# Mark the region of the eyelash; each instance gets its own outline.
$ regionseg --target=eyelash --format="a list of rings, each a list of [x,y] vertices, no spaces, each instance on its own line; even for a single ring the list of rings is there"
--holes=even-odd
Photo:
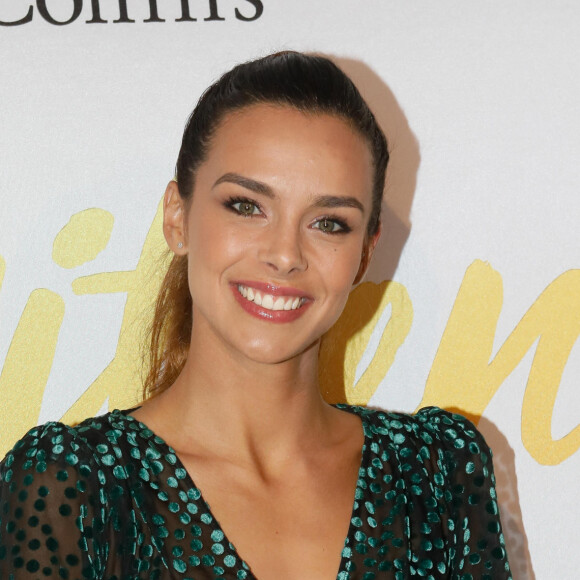
[[[240,211],[239,207],[236,207],[237,204],[247,204],[252,206],[256,209],[262,214],[262,210],[259,204],[252,200],[244,197],[230,197],[224,202],[224,206],[228,209],[239,215],[243,217],[250,218],[259,214],[253,212],[249,214],[246,214]]]
[[[326,221],[337,225],[340,229],[333,231],[325,231],[318,227],[313,228],[318,229],[329,235],[337,235],[346,234],[353,230],[344,220],[334,216],[324,216],[318,219],[313,223],[318,224]]]
[[[258,203],[248,198],[237,196],[228,198],[223,205],[229,210],[245,218],[252,218],[262,213],[262,209]],[[318,229],[329,235],[340,235],[349,233],[353,229],[342,219],[335,216],[327,215],[319,218],[314,221],[314,224],[319,224],[322,222],[329,222],[337,225],[340,229],[333,231],[325,231],[318,227],[314,227],[314,229]],[[235,207],[239,204],[247,204],[252,206],[259,211],[246,214],[241,211],[239,207]]]

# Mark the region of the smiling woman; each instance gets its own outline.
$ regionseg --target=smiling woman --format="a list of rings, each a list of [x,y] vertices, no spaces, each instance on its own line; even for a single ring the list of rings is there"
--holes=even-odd
[[[179,181],[169,183],[165,201],[165,224],[167,240],[178,256],[187,257],[189,290],[192,300],[194,333],[186,360],[197,367],[195,358],[212,344],[211,352],[219,357],[244,355],[256,361],[274,363],[293,359],[299,354],[302,361],[310,357],[315,366],[318,338],[328,330],[340,315],[361,265],[362,252],[371,253],[378,235],[368,236],[367,225],[372,209],[372,161],[368,146],[343,120],[327,114],[307,115],[290,106],[251,105],[233,115],[216,130],[206,161],[197,169],[192,197],[186,202],[180,194]],[[272,322],[293,322],[292,327],[264,324],[265,320]],[[222,353],[225,345],[232,350]],[[246,288],[244,296],[239,287]]]
[[[235,67],[204,93],[187,124],[177,165],[177,178],[168,184],[164,199],[164,233],[173,257],[159,296],[151,333],[151,361],[142,406],[87,420],[75,428],[54,422],[34,429],[8,454],[2,467],[0,494],[0,576],[8,578],[48,577],[118,579],[153,578],[303,579],[442,578],[511,578],[496,503],[491,454],[481,435],[462,417],[431,407],[414,416],[325,404],[318,389],[318,351],[321,338],[341,314],[351,289],[364,275],[380,233],[380,212],[388,154],[386,140],[354,84],[328,59],[288,51]]]

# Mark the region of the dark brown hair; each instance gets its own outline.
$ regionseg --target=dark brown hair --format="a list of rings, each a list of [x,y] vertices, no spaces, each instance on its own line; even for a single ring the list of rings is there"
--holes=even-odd
[[[292,107],[306,114],[330,114],[343,119],[366,140],[372,155],[374,172],[371,213],[367,227],[367,239],[378,232],[386,169],[389,157],[386,139],[373,114],[352,81],[331,61],[325,57],[290,51],[285,51],[238,65],[224,75],[204,92],[186,124],[176,167],[176,177],[180,195],[188,205],[194,190],[196,173],[199,167],[207,158],[213,136],[220,124],[228,114],[255,104],[271,104]],[[187,358],[192,326],[192,307],[187,278],[187,256],[174,256],[158,295],[154,319],[152,323],[149,355],[149,368],[144,387],[146,397],[160,393],[173,383],[181,371]]]

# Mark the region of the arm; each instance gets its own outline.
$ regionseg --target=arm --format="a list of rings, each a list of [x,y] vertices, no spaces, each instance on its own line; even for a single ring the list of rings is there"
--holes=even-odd
[[[102,502],[102,485],[99,480],[99,470],[90,450],[83,441],[77,439],[73,431],[62,424],[50,423],[31,430],[6,457],[0,468],[0,577],[12,580],[53,577],[80,578],[100,578],[103,570],[102,550],[105,546],[102,536],[106,518],[105,506]]]
[[[438,426],[443,446],[443,470],[447,477],[448,491],[447,498],[450,516],[448,527],[450,550],[450,569],[452,579],[473,580],[510,580],[511,576],[501,525],[496,493],[491,451],[483,437],[469,421],[458,415],[442,412]]]

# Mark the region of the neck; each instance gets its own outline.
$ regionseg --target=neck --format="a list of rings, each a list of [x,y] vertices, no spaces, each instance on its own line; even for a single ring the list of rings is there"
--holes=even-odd
[[[180,440],[185,448],[191,442],[211,448],[213,453],[251,458],[257,455],[283,458],[308,445],[316,438],[320,439],[328,424],[330,407],[323,401],[318,388],[318,342],[312,345],[302,353],[288,360],[272,364],[254,361],[230,350],[223,344],[208,344],[206,333],[202,345],[193,334],[187,363],[175,384],[159,397],[158,404],[163,407],[163,416],[180,425]],[[171,424],[167,428],[171,433]]]

